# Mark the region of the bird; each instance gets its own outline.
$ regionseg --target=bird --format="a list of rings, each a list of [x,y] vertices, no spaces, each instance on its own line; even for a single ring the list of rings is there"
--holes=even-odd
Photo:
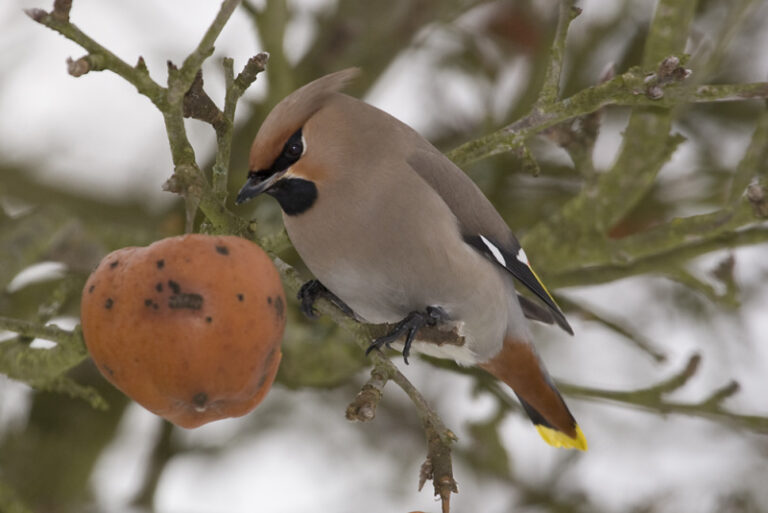
[[[264,193],[275,198],[281,207],[285,229],[295,249],[315,278],[302,286],[299,295],[304,312],[312,316],[312,303],[322,295],[362,322],[395,325],[391,332],[373,342],[368,351],[385,346],[401,347],[406,361],[411,350],[434,357],[451,359],[463,366],[477,366],[509,385],[544,441],[555,447],[587,450],[586,439],[535,350],[528,318],[556,325],[574,334],[564,314],[532,268],[524,250],[500,214],[473,181],[461,169],[412,128],[383,111],[341,91],[361,71],[352,67],[320,77],[284,97],[264,119],[251,146],[247,179],[235,200],[238,205]],[[418,339],[418,331],[426,326],[451,327],[464,341],[460,344],[439,344]],[[517,293],[516,283],[532,291],[535,300]]]

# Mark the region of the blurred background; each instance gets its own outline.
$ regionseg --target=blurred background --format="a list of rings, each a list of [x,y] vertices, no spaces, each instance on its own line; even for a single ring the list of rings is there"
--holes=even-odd
[[[643,390],[680,374],[695,353],[702,359],[684,385],[659,398],[627,393],[615,401],[565,394],[591,445],[587,454],[548,448],[519,410],[500,400],[473,376],[441,369],[418,357],[404,370],[459,438],[454,450],[454,472],[460,491],[452,500],[454,511],[607,512],[631,511],[768,512],[768,400],[768,247],[764,244],[715,251],[687,262],[683,272],[656,271],[595,286],[556,288],[577,335],[569,337],[553,327],[534,327],[540,353],[556,380],[599,391]],[[374,421],[365,425],[348,423],[343,412],[368,375],[363,352],[328,320],[308,323],[293,302],[278,382],[258,409],[243,418],[221,421],[190,431],[173,427],[116,392],[87,361],[68,374],[80,384],[90,386],[110,404],[104,412],[80,397],[40,390],[0,375],[0,511],[67,512],[350,512],[439,511],[429,483],[417,492],[418,470],[427,451],[419,419],[402,391],[389,385]],[[74,78],[66,74],[65,59],[81,57],[84,50],[24,16],[22,8],[51,8],[41,0],[6,0],[0,4],[0,248],[3,261],[0,315],[75,327],[79,317],[79,293],[90,270],[106,252],[183,232],[185,210],[179,198],[160,190],[173,170],[162,120],[152,104],[116,75],[105,72]],[[248,147],[265,114],[286,94],[316,77],[353,65],[364,71],[349,91],[410,124],[444,151],[505,125],[529,111],[541,85],[558,12],[556,1],[405,0],[358,2],[351,0],[252,1],[235,11],[204,67],[206,91],[220,106],[224,88],[220,58],[234,57],[236,70],[260,50],[271,53],[269,64],[239,104],[231,173],[231,192],[244,183]],[[676,110],[673,130],[687,137],[661,171],[655,188],[615,231],[622,237],[671,218],[715,210],[728,194],[728,184],[748,145],[764,102],[690,105]],[[503,154],[466,167],[520,237],[575,195],[590,177],[580,166],[592,166],[597,174],[611,167],[620,148],[630,109],[612,107],[601,112],[594,149],[581,164],[546,134],[533,139],[530,150],[542,171],[534,177],[517,155]],[[129,63],[143,56],[154,79],[163,84],[169,59],[179,64],[196,44],[219,8],[219,2],[184,0],[115,2],[76,0],[70,17],[81,29]],[[765,2],[700,0],[686,51],[698,83],[754,82],[768,79],[768,6]],[[598,82],[611,66],[619,73],[639,64],[655,0],[584,0],[569,33],[562,89],[565,97]],[[279,208],[269,197],[234,211],[258,219],[265,234],[281,230]],[[200,122],[187,121],[200,166],[210,167],[215,149],[214,131]],[[741,386],[715,414],[697,404],[734,380]],[[15,254],[19,233],[35,234],[22,255]],[[289,248],[281,256],[297,266],[301,264]],[[52,344],[37,340],[31,344],[43,351]]]

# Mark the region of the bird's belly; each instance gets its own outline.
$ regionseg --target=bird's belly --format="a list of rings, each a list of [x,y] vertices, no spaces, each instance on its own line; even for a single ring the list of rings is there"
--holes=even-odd
[[[500,268],[481,255],[463,241],[456,218],[436,194],[431,193],[404,203],[399,195],[385,195],[387,202],[373,197],[366,198],[367,209],[346,201],[318,201],[318,206],[299,216],[284,216],[286,229],[297,251],[315,277],[343,301],[361,318],[370,323],[397,323],[413,311],[423,311],[429,306],[439,306],[446,312],[450,321],[459,324],[466,339],[464,350],[470,355],[443,355],[463,362],[488,360],[501,349],[508,318],[508,283],[500,274]]]
[[[351,308],[362,320],[372,323],[396,323],[413,311],[424,311],[428,305],[442,308],[447,313],[444,327],[448,330],[455,329],[466,340],[462,346],[421,342],[414,343],[412,350],[437,357],[451,359],[463,365],[470,365],[492,358],[501,348],[507,325],[509,291],[506,287],[505,279],[494,265],[478,254],[469,253],[468,261],[457,264],[463,271],[456,270],[457,263],[445,263],[430,267],[416,269],[399,260],[391,266],[383,264],[381,259],[336,258],[334,265],[325,265],[310,258],[304,262],[319,280]],[[402,347],[394,344],[395,349]],[[469,252],[475,251],[468,247]]]

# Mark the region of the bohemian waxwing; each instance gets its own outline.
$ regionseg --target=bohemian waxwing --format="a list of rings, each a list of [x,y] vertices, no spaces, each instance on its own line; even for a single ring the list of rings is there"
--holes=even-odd
[[[312,300],[322,293],[360,320],[372,323],[395,323],[394,332],[373,342],[372,348],[404,338],[403,353],[407,359],[409,349],[437,357],[450,358],[462,365],[477,365],[511,386],[544,440],[554,446],[587,450],[586,440],[537,355],[525,317],[556,324],[572,334],[565,317],[529,265],[525,252],[497,211],[468,176],[414,130],[379,109],[339,92],[358,70],[350,69],[324,76],[290,94],[271,111],[258,131],[251,149],[249,178],[236,199],[239,204],[264,192],[276,198],[282,208],[285,227],[294,246],[316,279],[303,286],[300,296],[305,313],[312,313]],[[464,338],[463,345],[439,344],[413,339],[421,326],[438,324],[450,326]],[[515,279],[532,291],[545,306],[517,294],[514,286]]]

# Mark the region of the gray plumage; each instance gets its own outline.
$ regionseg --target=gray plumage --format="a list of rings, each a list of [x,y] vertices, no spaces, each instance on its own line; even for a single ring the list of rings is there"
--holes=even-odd
[[[316,80],[285,98],[266,118],[255,139],[251,151],[249,179],[237,199],[244,201],[266,191],[282,202],[284,225],[294,246],[314,276],[364,320],[373,323],[396,323],[413,312],[422,312],[428,307],[439,307],[447,316],[447,320],[466,340],[462,346],[415,341],[412,349],[435,356],[450,358],[463,365],[478,365],[513,387],[543,438],[552,445],[586,449],[586,441],[533,349],[525,315],[572,330],[559,308],[528,265],[524,251],[500,215],[472,180],[417,132],[388,114],[364,102],[338,92],[357,70],[345,70]],[[516,294],[515,278],[536,294],[544,306]]]

